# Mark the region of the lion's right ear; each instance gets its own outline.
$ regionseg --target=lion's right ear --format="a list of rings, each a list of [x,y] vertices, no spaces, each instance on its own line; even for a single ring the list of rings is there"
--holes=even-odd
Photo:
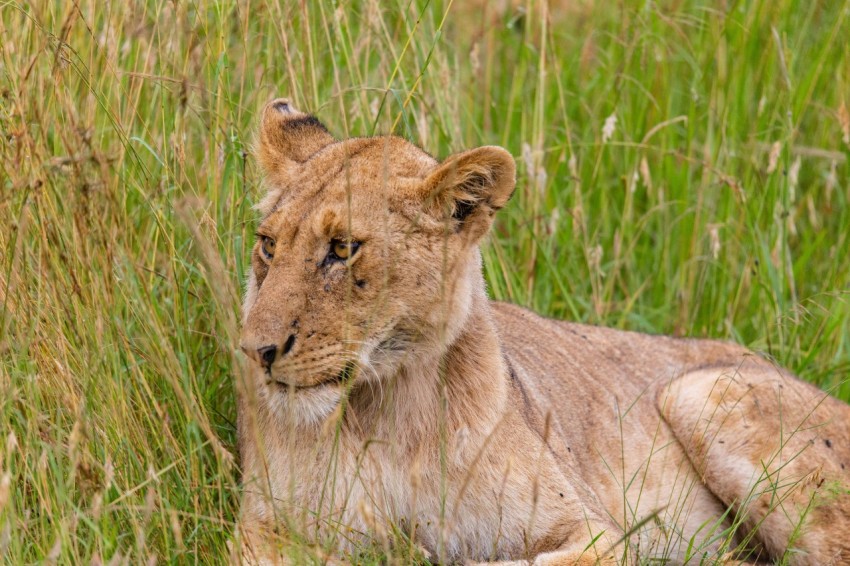
[[[265,175],[274,183],[285,184],[287,180],[298,167],[311,156],[335,140],[322,123],[315,117],[299,111],[286,98],[278,98],[267,104],[262,113],[259,141],[257,148],[257,154],[260,165]]]
[[[450,222],[455,232],[464,234],[472,241],[477,241],[485,235],[491,226],[495,213],[505,205],[513,193],[516,183],[516,167],[512,155],[503,148],[495,146],[484,146],[450,156],[435,168],[426,179],[419,191],[425,202],[425,207],[433,214]]]

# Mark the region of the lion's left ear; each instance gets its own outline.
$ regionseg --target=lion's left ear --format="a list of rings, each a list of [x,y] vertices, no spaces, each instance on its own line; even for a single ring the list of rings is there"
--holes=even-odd
[[[296,109],[288,99],[278,98],[268,103],[263,110],[257,147],[259,163],[265,175],[274,182],[285,184],[308,158],[336,140],[317,118]]]
[[[427,178],[424,183],[425,205],[427,210],[451,223],[455,232],[464,233],[473,240],[478,240],[486,234],[490,227],[495,213],[505,205],[513,193],[516,182],[516,166],[511,154],[499,146],[485,146],[450,156],[439,165]]]

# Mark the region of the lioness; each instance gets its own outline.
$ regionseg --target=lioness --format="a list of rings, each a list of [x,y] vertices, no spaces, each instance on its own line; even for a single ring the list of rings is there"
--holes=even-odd
[[[441,162],[407,141],[391,136],[336,140],[318,120],[278,98],[264,108],[256,152],[270,189],[259,205],[261,215],[244,305],[241,347],[249,359],[249,377],[240,397],[239,432],[245,487],[242,509],[243,557],[252,562],[286,560],[285,542],[294,535],[314,541],[339,558],[365,540],[385,540],[388,525],[402,530],[437,562],[531,560],[540,564],[631,563],[655,559],[678,563],[746,558],[804,564],[850,563],[850,407],[740,346],[723,342],[654,336],[545,319],[519,307],[488,301],[478,245],[507,201],[515,188],[515,162],[505,149],[487,146],[453,155]]]

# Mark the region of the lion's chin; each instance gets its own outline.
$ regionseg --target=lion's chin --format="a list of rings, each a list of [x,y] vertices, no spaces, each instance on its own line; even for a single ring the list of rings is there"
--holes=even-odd
[[[290,423],[303,426],[317,425],[323,422],[336,408],[344,396],[348,385],[355,377],[355,364],[347,362],[341,370],[322,375],[297,377],[278,374],[273,370],[264,372],[262,377],[266,386],[261,388],[260,396],[274,415]]]
[[[309,426],[321,424],[333,411],[341,401],[344,393],[343,386],[336,382],[329,381],[306,387],[293,387],[277,382],[270,383],[266,390],[266,402],[273,413],[280,418],[297,425]]]

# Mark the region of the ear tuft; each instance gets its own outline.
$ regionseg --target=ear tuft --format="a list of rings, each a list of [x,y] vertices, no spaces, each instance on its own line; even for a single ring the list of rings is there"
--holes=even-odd
[[[336,140],[316,117],[297,110],[288,99],[278,98],[268,103],[262,113],[258,148],[257,152],[260,164],[265,174],[272,178],[284,178],[315,153]]]

